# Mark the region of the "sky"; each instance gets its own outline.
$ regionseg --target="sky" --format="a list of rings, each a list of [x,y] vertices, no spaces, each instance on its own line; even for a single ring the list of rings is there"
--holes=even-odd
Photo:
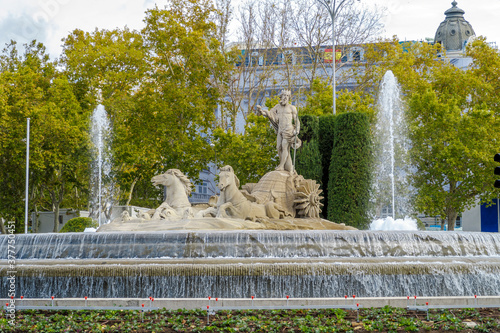
[[[96,28],[103,29],[111,29],[127,27],[131,29],[141,29],[144,25],[142,21],[146,10],[157,6],[162,9],[168,0],[0,0],[0,42],[2,47],[12,39],[21,44],[27,43],[33,39],[43,42],[52,58],[58,57],[61,53],[61,39],[77,28],[86,31],[92,31]],[[387,11],[384,20],[385,30],[381,37],[391,37],[396,34],[400,40],[422,40],[428,37],[433,38],[436,30],[445,17],[444,12],[451,7],[451,0],[360,0],[370,5],[377,5],[386,7]],[[471,23],[477,35],[483,35],[491,42],[496,42],[500,46],[500,24],[498,18],[500,11],[500,0],[458,0],[458,7],[465,11],[465,19]],[[239,0],[233,1],[236,5]]]
[[[445,18],[444,12],[450,8],[452,0],[368,0],[371,3],[387,7],[387,14],[384,21],[386,27],[385,32],[383,37],[391,37],[396,34],[400,40],[421,40],[427,37],[434,38],[435,33],[439,25]],[[456,0],[458,4],[457,6],[465,11],[464,17],[472,26],[477,36],[485,36],[488,42],[495,42],[500,46],[500,23],[498,13],[500,13],[500,0]]]

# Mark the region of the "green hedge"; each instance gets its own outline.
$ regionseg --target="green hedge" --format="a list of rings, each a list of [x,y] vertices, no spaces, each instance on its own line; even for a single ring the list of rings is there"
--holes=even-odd
[[[303,142],[309,142],[313,140],[317,140],[318,138],[319,124],[319,120],[317,116],[309,115],[299,115],[300,126],[300,130],[299,137]]]
[[[63,228],[58,232],[62,233],[69,232],[82,232],[87,228],[93,227],[94,228],[98,228],[98,223],[91,218],[87,217],[79,217],[71,219],[63,226]]]
[[[322,174],[321,188],[323,189],[323,193],[324,199],[323,201],[324,205],[322,212],[322,216],[327,219],[327,214],[329,201],[328,198],[329,192],[328,188],[329,178],[329,171],[330,163],[332,159],[332,153],[334,134],[334,125],[336,116],[330,115],[319,117],[318,136],[318,145],[321,156]]]
[[[320,185],[322,181],[322,176],[323,172],[321,164],[321,155],[319,151],[317,140],[313,140],[309,142],[304,142],[301,148],[297,151],[296,162],[296,169],[297,173],[301,175],[306,179],[311,179],[315,180]]]
[[[338,114],[334,125],[333,146],[329,170],[328,197],[328,219],[337,223],[343,223],[361,229],[366,229],[370,224],[369,216],[371,176],[372,147],[369,118],[365,113],[351,113]]]
[[[323,172],[321,164],[321,155],[319,151],[318,140],[318,127],[319,121],[317,116],[308,115],[299,116],[301,125],[299,137],[302,141],[302,147],[297,150],[296,161],[296,171],[306,179],[314,179],[318,184],[322,184],[322,174]]]

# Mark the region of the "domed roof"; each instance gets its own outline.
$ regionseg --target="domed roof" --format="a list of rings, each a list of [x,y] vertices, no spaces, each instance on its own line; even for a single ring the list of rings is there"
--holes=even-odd
[[[436,43],[440,43],[446,50],[463,50],[465,43],[471,36],[476,35],[470,23],[464,19],[464,15],[465,11],[457,7],[457,1],[452,1],[452,7],[445,12],[446,17],[444,21],[441,23],[436,32],[435,39],[434,39]]]

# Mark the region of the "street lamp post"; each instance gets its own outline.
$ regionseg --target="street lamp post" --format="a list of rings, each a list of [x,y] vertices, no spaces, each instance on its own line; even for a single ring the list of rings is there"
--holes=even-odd
[[[28,203],[29,197],[29,160],[30,138],[30,118],[27,118],[27,126],[26,147],[26,169],[25,190],[25,234],[29,233],[28,232],[28,215],[29,207]]]
[[[332,22],[332,74],[333,96],[333,115],[337,114],[336,113],[336,88],[335,65],[336,60],[335,39],[335,19],[340,10],[348,3],[354,0],[316,0],[321,4],[326,7],[327,10],[330,15]]]

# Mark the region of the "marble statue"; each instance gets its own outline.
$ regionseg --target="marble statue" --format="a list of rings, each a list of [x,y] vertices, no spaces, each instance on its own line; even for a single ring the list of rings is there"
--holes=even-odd
[[[179,218],[188,218],[194,216],[191,206],[191,204],[188,199],[191,193],[191,182],[188,177],[183,174],[179,169],[169,169],[164,173],[153,177],[151,181],[155,186],[162,185],[166,186],[166,200],[150,215],[151,219],[158,220],[156,219]]]
[[[125,214],[111,223],[100,227],[98,232],[111,231],[181,230],[326,230],[353,229],[350,227],[334,223],[320,218],[322,199],[320,186],[314,180],[306,179],[295,171],[290,154],[290,148],[298,148],[302,145],[298,137],[300,125],[296,108],[289,103],[291,92],[286,90],[281,93],[280,103],[269,110],[264,110],[258,105],[258,111],[269,119],[277,134],[277,148],[281,160],[276,170],[266,173],[257,183],[245,184],[240,190],[240,182],[232,167],[227,165],[220,169],[219,182],[220,195],[212,197],[208,203],[190,205],[188,198],[191,193],[192,182],[178,169],[171,169],[164,173],[153,177],[151,180],[154,186],[162,185],[166,186],[166,200],[156,209],[139,211],[139,218],[132,218]]]
[[[97,231],[102,232],[160,231],[175,230],[346,230],[354,228],[321,219],[319,215],[321,211],[321,190],[314,180],[305,179],[296,173],[284,170],[275,170],[267,173],[256,184],[246,184],[240,189],[240,183],[231,166],[226,166],[220,169],[218,186],[220,190],[220,195],[212,197],[208,203],[190,205],[188,199],[191,189],[191,181],[177,169],[170,169],[165,173],[152,178],[153,185],[166,185],[167,193],[167,198],[157,209],[145,210],[139,210],[137,218],[132,217],[126,212],[111,223],[102,225]]]
[[[219,182],[220,195],[217,204],[217,213],[216,217],[221,218],[235,218],[256,221],[269,218],[278,219],[284,215],[278,204],[271,202],[264,204],[253,202],[239,190],[240,183],[231,166],[225,166],[220,169]]]
[[[280,171],[283,170],[293,172],[293,167],[292,159],[290,155],[290,148],[296,149],[301,146],[301,141],[298,137],[300,129],[300,124],[296,107],[290,104],[291,91],[283,90],[280,95],[280,103],[269,110],[265,110],[259,105],[256,107],[259,113],[265,116],[269,119],[277,134],[277,148],[280,159],[280,162],[276,170]]]
[[[121,214],[120,216],[122,221],[127,221],[131,220],[131,218],[129,212],[126,210],[124,210]]]

